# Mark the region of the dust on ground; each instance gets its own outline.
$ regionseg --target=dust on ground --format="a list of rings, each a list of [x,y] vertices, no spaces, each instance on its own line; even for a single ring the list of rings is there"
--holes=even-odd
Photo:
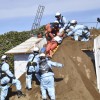
[[[80,42],[72,40],[70,37],[64,39],[62,43],[59,47],[57,51],[54,55],[52,60],[64,64],[64,67],[62,68],[53,68],[53,70],[55,74],[55,84],[56,96],[56,100],[100,100],[100,95],[98,92],[98,90],[96,84],[96,77],[94,63],[94,59],[90,57],[83,51],[81,50],[86,49],[87,49],[91,51],[92,53],[93,47],[93,42],[94,38],[100,35],[100,30],[99,30],[93,29],[95,30],[91,30],[91,37],[90,41],[86,42]],[[9,100],[41,100],[41,94],[39,84],[34,81],[33,80],[33,84],[32,82],[33,87],[31,91],[27,91],[25,88],[25,74],[20,78],[22,85],[22,89],[25,94],[26,92],[26,97],[22,97],[18,99],[16,95],[14,93],[15,89],[13,86],[12,90],[13,92],[9,94]]]

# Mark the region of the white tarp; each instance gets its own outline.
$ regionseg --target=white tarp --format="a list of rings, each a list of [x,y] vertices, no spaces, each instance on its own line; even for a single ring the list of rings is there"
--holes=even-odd
[[[98,37],[94,39],[94,49],[95,63],[96,72],[97,80],[97,87],[99,90],[99,94],[100,92],[100,36],[98,36]]]

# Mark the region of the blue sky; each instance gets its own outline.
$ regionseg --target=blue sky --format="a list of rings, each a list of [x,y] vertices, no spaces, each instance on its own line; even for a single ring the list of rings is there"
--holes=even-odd
[[[39,5],[45,6],[45,8],[43,16],[41,21],[41,25],[47,24],[47,23],[55,21],[55,17],[54,17],[56,12],[60,12],[63,16],[65,16],[67,20],[70,20],[75,19],[83,24],[85,24],[90,27],[95,27],[96,25],[96,23],[83,23],[86,22],[96,22],[97,17],[100,17],[100,0],[67,0],[0,0],[0,34],[2,34],[11,31],[24,31],[31,30],[32,24],[34,21],[35,16],[37,9]],[[100,23],[97,25],[100,26]]]

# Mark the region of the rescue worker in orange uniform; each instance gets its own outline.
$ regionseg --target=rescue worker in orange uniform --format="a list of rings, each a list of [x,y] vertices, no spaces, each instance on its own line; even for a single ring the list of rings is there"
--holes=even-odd
[[[48,23],[45,27],[45,35],[47,42],[46,50],[46,54],[49,54],[47,55],[52,56],[51,53],[57,46],[58,45],[57,41],[54,40],[54,37],[57,36],[57,35],[59,31],[59,24],[54,22],[52,23]]]

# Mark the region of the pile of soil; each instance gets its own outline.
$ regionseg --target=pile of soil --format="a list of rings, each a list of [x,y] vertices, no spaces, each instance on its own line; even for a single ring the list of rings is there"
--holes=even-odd
[[[64,64],[64,67],[62,68],[53,68],[53,70],[55,74],[55,84],[56,96],[56,100],[100,100],[100,95],[98,92],[96,81],[95,67],[93,53],[93,42],[94,38],[100,35],[100,30],[94,30],[96,29],[92,30],[91,31],[91,37],[90,41],[86,42],[75,41],[73,40],[69,37],[64,39],[62,43],[59,47],[55,54],[53,56],[52,61],[60,62],[60,63]],[[18,99],[16,95],[14,93],[15,89],[13,86],[12,90],[12,94],[10,91],[9,100],[41,100],[41,94],[39,84],[35,81],[33,81],[32,85],[33,87],[31,91],[27,91],[25,88],[25,73],[20,79],[20,80],[22,84],[22,89],[25,94],[26,92],[26,97],[22,97]],[[86,50],[88,50],[92,55],[92,57],[88,55],[87,56]]]

